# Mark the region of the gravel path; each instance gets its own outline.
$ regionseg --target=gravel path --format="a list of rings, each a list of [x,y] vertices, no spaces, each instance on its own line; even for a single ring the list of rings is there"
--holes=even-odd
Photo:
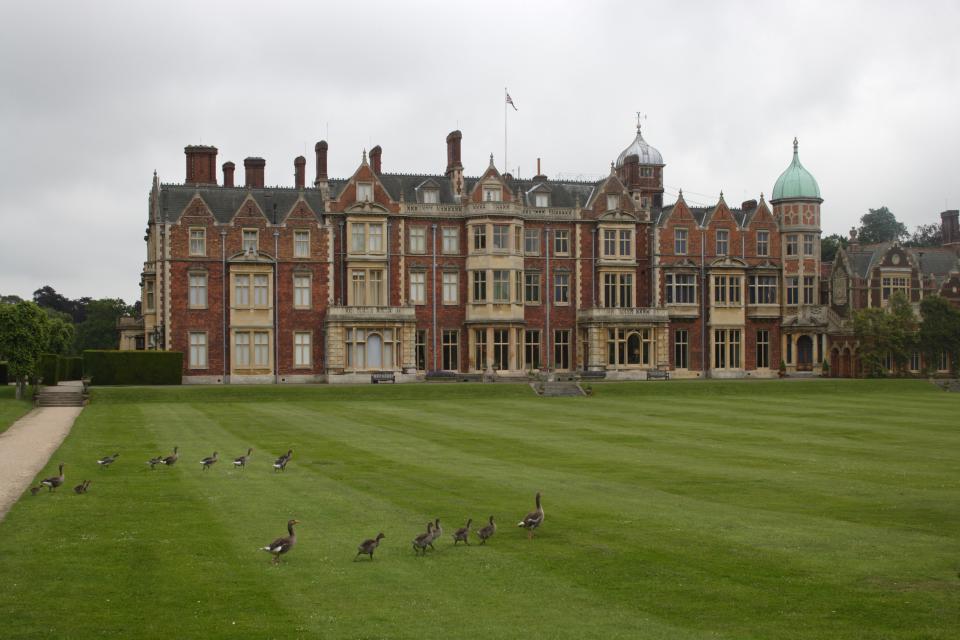
[[[16,500],[27,490],[34,478],[43,468],[69,432],[83,407],[43,407],[35,409],[14,423],[7,431],[0,435],[0,522],[4,518],[7,512]],[[70,468],[66,467],[65,474],[69,477]],[[50,475],[56,475],[55,471]]]

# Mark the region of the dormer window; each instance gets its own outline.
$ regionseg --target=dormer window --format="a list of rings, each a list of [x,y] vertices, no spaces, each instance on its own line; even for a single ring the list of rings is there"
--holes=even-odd
[[[373,202],[373,185],[370,183],[357,183],[357,202]]]
[[[426,189],[422,191],[422,202],[426,204],[439,204],[439,190],[435,189]]]
[[[502,190],[500,186],[485,186],[483,191],[484,195],[484,202],[500,202],[502,199]]]
[[[535,196],[535,206],[539,208],[545,208],[549,206],[549,194],[545,193],[536,193]]]
[[[242,245],[244,252],[254,252],[258,251],[258,231],[254,229],[244,229],[242,232],[243,243]]]
[[[607,203],[606,210],[610,211],[615,210],[619,208],[620,200],[619,194],[607,194]]]

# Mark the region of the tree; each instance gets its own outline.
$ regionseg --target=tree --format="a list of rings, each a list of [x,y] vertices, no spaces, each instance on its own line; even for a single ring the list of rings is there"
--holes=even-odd
[[[934,368],[939,359],[940,353],[944,350],[951,355],[948,366],[955,370],[955,363],[957,356],[960,352],[960,312],[951,305],[948,300],[940,296],[935,295],[926,297],[920,302],[920,308],[922,319],[919,331],[918,342],[920,349],[924,356],[927,369]]]
[[[898,372],[904,370],[915,345],[916,320],[909,302],[903,294],[898,292],[892,296],[887,310],[874,307],[860,310],[854,313],[854,331],[858,344],[858,354],[867,377],[885,377],[887,372],[885,361],[889,355],[891,368]]]
[[[918,225],[913,233],[907,242],[908,246],[919,247],[938,247],[942,245],[942,228],[940,224],[932,223]]]
[[[0,305],[0,358],[7,360],[9,373],[17,380],[16,399],[23,399],[27,378],[37,375],[40,356],[49,345],[49,321],[45,312],[33,301],[23,301],[16,304],[8,304]]]
[[[0,304],[15,304],[20,302],[23,300],[19,296],[12,294],[8,295],[0,295]]]
[[[904,224],[898,221],[895,216],[887,207],[883,206],[878,209],[869,209],[869,213],[862,216],[860,220],[861,224],[858,230],[858,240],[865,244],[871,244],[898,240],[902,240],[908,236],[908,231]]]
[[[71,321],[59,317],[54,318],[48,318],[48,341],[46,349],[46,353],[54,353],[60,355],[65,355],[70,354],[74,346],[75,328]]]
[[[118,344],[117,322],[120,317],[130,314],[131,309],[121,298],[92,300],[86,306],[86,317],[84,321],[76,325],[75,347],[78,353],[88,349],[116,349]]]
[[[832,234],[821,239],[821,260],[824,262],[833,262],[838,251],[841,247],[845,249],[848,245],[848,239],[838,234]]]

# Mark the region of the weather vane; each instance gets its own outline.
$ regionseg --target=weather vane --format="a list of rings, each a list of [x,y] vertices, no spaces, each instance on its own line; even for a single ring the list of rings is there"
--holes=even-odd
[[[646,120],[647,116],[641,112],[637,111],[639,112],[636,112],[637,118],[637,129],[640,130],[641,126],[641,120]]]

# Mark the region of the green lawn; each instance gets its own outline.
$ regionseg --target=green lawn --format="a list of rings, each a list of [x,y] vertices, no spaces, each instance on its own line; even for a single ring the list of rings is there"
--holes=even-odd
[[[27,400],[17,401],[15,398],[15,386],[0,385],[0,433],[2,433],[18,419],[27,413],[32,407],[32,403]]]
[[[0,526],[0,637],[340,638],[779,638],[802,639],[956,638],[960,622],[960,398],[920,381],[810,381],[596,384],[593,398],[538,399],[526,385],[453,384],[416,386],[99,389],[43,475],[55,474],[56,462],[67,462],[67,490],[22,498]],[[469,516],[478,521],[495,514],[501,528],[487,546],[453,547],[450,535]],[[277,568],[258,548],[283,533],[290,517],[301,520],[298,545]],[[443,519],[445,538],[424,558],[415,557],[409,542],[433,516]],[[250,447],[256,449],[246,473],[235,472],[226,461],[203,474],[198,461],[215,450],[228,459]],[[541,489],[547,520],[533,542],[515,524],[529,509]],[[352,562],[357,544],[381,530],[387,535],[373,562]],[[151,472],[144,461],[179,444],[181,464]],[[285,475],[271,472],[272,459],[292,446],[296,452]],[[94,459],[117,450],[122,455],[112,469],[99,470]],[[69,488],[88,477],[91,493],[76,497]]]

